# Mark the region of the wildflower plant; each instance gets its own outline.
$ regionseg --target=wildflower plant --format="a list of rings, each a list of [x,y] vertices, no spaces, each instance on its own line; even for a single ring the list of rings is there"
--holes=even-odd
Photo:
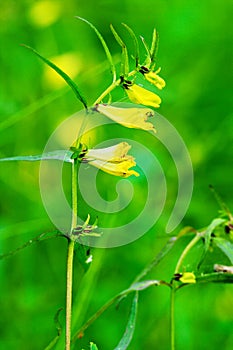
[[[103,37],[94,25],[82,18],[78,18],[86,23],[94,30],[104,49],[109,63],[112,76],[112,82],[90,106],[74,81],[61,69],[32,48],[24,45],[28,49],[59,74],[69,86],[84,108],[83,117],[80,128],[75,131],[76,137],[67,149],[45,151],[42,155],[28,156],[18,156],[0,159],[0,161],[30,161],[57,160],[71,164],[72,211],[69,228],[65,225],[64,231],[59,226],[51,234],[43,234],[33,239],[17,250],[42,240],[59,236],[65,237],[68,241],[67,258],[66,313],[66,333],[65,346],[66,350],[70,350],[79,339],[84,336],[85,330],[111,305],[129,294],[134,294],[126,330],[115,349],[127,349],[132,339],[136,323],[138,299],[139,292],[151,286],[167,286],[171,292],[171,322],[170,326],[171,344],[171,349],[175,349],[175,323],[174,319],[175,307],[175,294],[182,287],[199,283],[217,282],[222,283],[233,283],[233,277],[232,266],[221,264],[216,255],[212,256],[212,248],[215,247],[224,254],[231,264],[233,264],[233,218],[231,212],[222,201],[218,198],[222,209],[221,214],[204,229],[185,228],[176,236],[169,235],[166,244],[152,262],[141,271],[128,288],[115,296],[104,305],[77,330],[72,330],[72,300],[73,262],[75,249],[83,267],[86,272],[93,260],[90,248],[94,243],[105,239],[105,233],[98,225],[98,218],[91,218],[88,212],[84,221],[80,222],[78,218],[79,203],[78,194],[79,172],[81,165],[87,165],[98,169],[111,175],[124,178],[141,176],[136,168],[137,160],[134,156],[134,147],[125,139],[106,147],[92,148],[83,140],[83,136],[87,129],[88,119],[104,116],[113,122],[127,128],[129,133],[135,128],[155,135],[157,131],[154,124],[155,109],[159,108],[162,102],[159,93],[165,86],[165,81],[160,75],[161,68],[157,67],[156,56],[158,45],[158,33],[154,29],[150,46],[146,42],[144,38],[140,38],[144,47],[143,61],[140,56],[139,42],[133,30],[128,25],[122,24],[129,34],[134,45],[133,62],[135,67],[130,71],[128,47],[112,25],[110,27],[114,37],[121,49],[120,73],[117,72],[111,53]],[[144,277],[185,237],[191,237],[178,259],[174,272],[169,281],[153,279],[145,280]],[[125,106],[116,104],[111,101],[111,94],[113,90],[121,87],[124,93],[133,104],[129,103]],[[55,317],[57,326],[58,334],[48,345],[46,349],[52,349],[60,341],[61,327],[58,321],[60,309]],[[199,244],[200,258],[194,261],[190,254],[194,246]],[[139,75],[151,85],[149,89],[139,85],[136,80]],[[205,266],[206,255],[210,255],[213,262],[211,269]],[[97,350],[97,346],[90,341],[90,350]],[[17,252],[13,251],[0,256],[4,258]],[[172,154],[171,147],[168,142],[167,147]],[[162,137],[158,135],[162,141],[166,142]]]

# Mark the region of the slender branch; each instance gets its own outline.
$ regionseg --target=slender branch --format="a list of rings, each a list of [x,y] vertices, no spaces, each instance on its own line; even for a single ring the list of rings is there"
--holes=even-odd
[[[121,84],[121,79],[119,79],[115,81],[110,85],[109,86],[97,99],[94,103],[93,105],[100,103],[104,98],[105,97],[111,92],[118,86]],[[135,75],[137,71],[137,69],[136,69],[132,71],[127,75],[129,77]]]
[[[201,239],[202,235],[199,233],[198,232],[185,248],[182,253],[177,263],[175,270],[175,274],[180,272],[180,269],[186,256],[193,246]]]
[[[98,309],[96,313],[91,316],[80,329],[76,332],[71,341],[72,343],[75,342],[77,338],[82,337],[82,336],[84,332],[99,316],[107,309],[119,298],[121,294],[119,294],[115,296],[107,302],[99,309]]]
[[[106,96],[118,86],[120,85],[121,81],[119,78],[118,80],[117,80],[114,82],[101,94],[94,103],[94,105],[100,103],[103,99]]]

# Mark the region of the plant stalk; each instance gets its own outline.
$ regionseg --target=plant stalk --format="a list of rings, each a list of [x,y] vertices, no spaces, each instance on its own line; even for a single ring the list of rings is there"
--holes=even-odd
[[[78,163],[76,159],[75,159],[72,165],[72,223],[70,235],[68,243],[67,260],[67,271],[66,294],[66,345],[65,349],[70,350],[71,342],[71,331],[72,309],[72,292],[73,272],[73,266],[74,250],[75,242],[72,238],[72,231],[77,225],[77,211],[78,207],[77,192],[77,183]]]
[[[170,306],[170,334],[171,346],[171,350],[175,350],[175,289],[173,284],[171,289]]]

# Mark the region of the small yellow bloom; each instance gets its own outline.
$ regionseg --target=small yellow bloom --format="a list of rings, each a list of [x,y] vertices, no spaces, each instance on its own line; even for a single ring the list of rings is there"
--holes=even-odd
[[[155,72],[151,71],[147,72],[149,73],[144,73],[144,77],[152,84],[156,86],[160,90],[164,88],[166,84],[163,78],[162,78],[158,75],[156,74],[159,73],[161,69],[160,68],[156,71]]]
[[[181,281],[183,283],[190,283],[188,284],[196,283],[196,278],[194,274],[195,273],[189,272],[184,272],[180,278],[179,277],[179,281]]]
[[[103,114],[112,120],[126,127],[131,128],[136,128],[155,132],[156,134],[156,131],[152,123],[148,122],[147,121],[148,117],[150,117],[154,116],[154,111],[148,108],[122,108],[114,107],[110,105],[109,105],[100,104],[96,105],[95,110]]]
[[[124,87],[130,100],[134,103],[140,104],[153,107],[158,108],[160,107],[161,99],[159,96],[152,92],[136,84],[129,85],[127,84],[123,84]]]
[[[122,142],[118,144],[110,147],[99,149],[92,149],[88,150],[83,159],[83,161],[87,161],[90,164],[112,175],[124,177],[128,177],[132,175],[139,176],[139,174],[135,171],[129,169],[136,165],[133,157],[127,154],[128,150],[132,147],[128,143]]]

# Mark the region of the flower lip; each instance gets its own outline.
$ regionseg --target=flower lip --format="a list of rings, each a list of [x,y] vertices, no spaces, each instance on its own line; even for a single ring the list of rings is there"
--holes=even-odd
[[[132,175],[139,176],[139,174],[135,171],[129,169],[136,165],[133,157],[127,153],[131,147],[127,142],[121,142],[121,143],[108,147],[100,149],[89,149],[86,154],[84,159],[82,158],[81,162],[88,163],[102,170],[107,173],[117,176],[128,177]]]

